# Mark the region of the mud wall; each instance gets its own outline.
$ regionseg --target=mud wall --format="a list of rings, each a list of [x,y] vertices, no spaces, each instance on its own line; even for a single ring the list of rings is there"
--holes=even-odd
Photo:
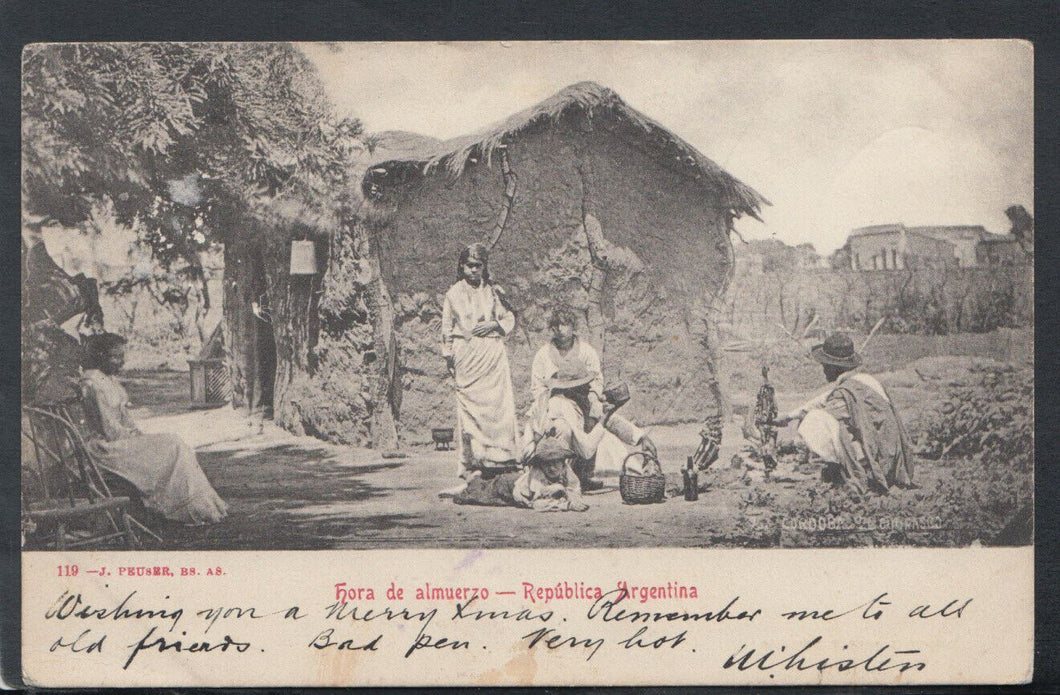
[[[566,304],[583,313],[583,335],[591,309],[590,284],[594,270],[583,221],[588,213],[599,219],[604,241],[604,300],[598,308],[605,321],[601,349],[607,381],[626,379],[634,395],[627,412],[645,424],[699,420],[715,405],[714,378],[706,345],[710,334],[706,319],[715,293],[724,287],[731,261],[728,211],[719,209],[700,183],[679,174],[620,134],[601,129],[589,132],[574,122],[528,133],[509,145],[509,159],[518,184],[508,223],[490,258],[492,280],[504,287],[520,318],[507,342],[520,418],[528,406],[529,371],[533,354],[547,339],[546,319],[552,306]],[[361,209],[367,224],[377,225],[382,273],[392,296],[401,367],[400,428],[409,442],[428,440],[430,427],[455,425],[455,409],[440,350],[440,309],[445,290],[455,281],[457,255],[466,244],[487,238],[502,205],[504,184],[498,164],[470,163],[462,176],[453,179],[440,172],[403,188],[387,190],[383,199]]]

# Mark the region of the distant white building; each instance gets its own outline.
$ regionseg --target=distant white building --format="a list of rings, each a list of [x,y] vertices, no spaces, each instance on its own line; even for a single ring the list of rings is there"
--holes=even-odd
[[[845,245],[833,255],[832,267],[860,270],[892,270],[910,267],[956,267],[967,268],[1013,264],[1022,257],[1012,251],[1019,246],[1012,236],[989,233],[982,225],[924,226],[907,227],[900,223],[894,223],[863,227],[852,230]]]
[[[114,224],[97,233],[86,233],[74,228],[51,227],[42,230],[42,236],[49,254],[63,270],[72,275],[81,273],[100,282],[112,282],[125,276],[152,276],[157,270],[157,264],[148,249],[138,244],[135,231]],[[215,249],[204,255],[201,261],[208,277],[218,274],[224,266],[221,252]]]
[[[735,248],[735,260],[737,271],[743,274],[760,274],[766,272],[787,272],[794,268],[809,269],[827,267],[827,260],[818,254],[812,243],[802,243],[792,246],[774,238],[772,239],[753,239],[745,243],[737,244]]]
[[[954,247],[951,243],[908,229],[903,224],[886,224],[859,228],[852,231],[844,248],[852,270],[892,270],[916,267],[943,267],[957,264]]]
[[[978,265],[977,250],[979,243],[985,239],[995,236],[989,232],[981,225],[952,225],[948,226],[928,226],[908,227],[909,231],[945,241],[953,245],[956,258],[960,267],[974,267]]]
[[[1003,235],[991,234],[986,238],[982,240],[977,247],[977,263],[981,266],[996,266],[1015,265],[1021,262],[1025,262],[1029,259],[1029,255],[1020,244],[1018,239],[1012,235]]]

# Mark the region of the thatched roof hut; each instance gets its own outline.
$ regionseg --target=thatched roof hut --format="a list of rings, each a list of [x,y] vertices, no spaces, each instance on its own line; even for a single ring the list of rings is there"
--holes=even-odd
[[[460,176],[469,164],[484,160],[488,166],[495,151],[537,126],[554,126],[569,116],[584,119],[588,126],[594,120],[609,121],[626,129],[628,135],[643,138],[642,147],[656,149],[656,154],[670,160],[670,167],[703,184],[708,195],[716,196],[738,214],[749,214],[757,219],[760,206],[769,203],[763,196],[733,177],[688,143],[653,120],[629,106],[614,91],[593,82],[580,82],[563,89],[542,102],[514,114],[503,121],[472,134],[444,141],[431,138],[407,139],[397,149],[405,150],[401,157],[381,158],[364,177],[363,190],[367,198],[381,176],[403,170],[425,176],[441,170],[453,178]],[[393,149],[387,149],[386,154],[394,154]]]
[[[634,395],[629,412],[645,422],[689,421],[703,416],[719,397],[714,377],[710,319],[714,299],[726,289],[733,262],[730,234],[733,218],[757,214],[769,202],[669,130],[626,104],[614,91],[590,82],[578,83],[482,132],[447,141],[408,137],[385,138],[362,178],[363,201],[353,233],[334,239],[322,307],[336,345],[351,322],[350,306],[366,301],[353,295],[371,285],[375,295],[363,312],[375,325],[373,364],[388,374],[387,392],[400,429],[412,442],[424,438],[430,427],[451,425],[454,417],[438,336],[441,297],[455,278],[456,254],[471,241],[484,241],[492,247],[491,272],[517,309],[520,326],[508,342],[516,391],[525,406],[531,356],[547,338],[546,324],[549,308],[562,303],[583,312],[583,333],[601,350],[607,379],[626,379]]]
[[[499,154],[504,153],[519,184],[514,207],[524,212],[511,220],[514,227],[541,228],[540,219],[526,210],[527,204],[539,204],[533,196],[544,189],[548,181],[532,181],[517,160],[532,146],[552,150],[552,173],[563,176],[579,175],[579,181],[564,180],[585,196],[606,199],[610,194],[623,199],[639,193],[647,198],[664,198],[668,188],[682,188],[694,194],[696,207],[707,207],[737,218],[745,214],[757,218],[760,208],[769,201],[724,170],[681,138],[622,101],[618,93],[594,83],[584,82],[565,88],[539,104],[515,113],[504,121],[467,136],[444,141],[405,141],[400,154],[388,148],[368,170],[360,186],[371,211],[386,215],[389,208],[401,208],[410,194],[435,189],[456,193],[461,181],[490,184],[498,193],[492,206],[498,206],[505,187]],[[590,190],[595,166],[626,166],[641,173],[632,177],[639,190],[621,191]],[[471,230],[449,229],[454,249],[472,235],[492,231],[481,227],[485,222],[469,219]],[[724,246],[723,261],[730,258],[727,229],[706,241]],[[450,265],[448,257],[426,260]],[[385,240],[397,241],[394,234],[388,233]]]

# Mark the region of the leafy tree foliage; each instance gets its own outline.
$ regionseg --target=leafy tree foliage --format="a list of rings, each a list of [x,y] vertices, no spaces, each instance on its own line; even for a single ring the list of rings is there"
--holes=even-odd
[[[1016,204],[1008,207],[1005,212],[1011,223],[1010,234],[1017,239],[1024,251],[1033,253],[1034,241],[1034,220],[1032,215],[1028,212],[1024,206]]]
[[[198,254],[238,226],[241,214],[259,214],[275,201],[288,200],[313,209],[334,206],[336,193],[347,190],[347,164],[360,145],[361,122],[336,118],[309,61],[294,47],[286,44],[141,44],[73,44],[28,46],[24,55],[23,100],[23,200],[28,213],[47,215],[70,227],[86,221],[100,202],[112,205],[120,222],[133,226],[165,269],[179,259],[199,269]]]

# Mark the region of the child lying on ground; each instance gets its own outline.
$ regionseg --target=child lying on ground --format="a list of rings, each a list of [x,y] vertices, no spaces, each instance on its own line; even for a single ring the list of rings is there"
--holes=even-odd
[[[537,511],[584,511],[588,509],[581,496],[579,481],[569,465],[574,453],[555,437],[546,437],[539,442],[526,467],[520,472],[505,473],[486,479],[480,476],[473,478],[464,490],[454,497],[454,502],[458,504],[489,506],[512,506],[533,509]]]

